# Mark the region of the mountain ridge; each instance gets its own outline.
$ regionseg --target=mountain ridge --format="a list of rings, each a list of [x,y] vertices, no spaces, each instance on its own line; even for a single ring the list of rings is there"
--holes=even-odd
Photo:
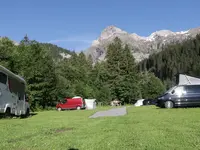
[[[92,57],[94,62],[101,61],[105,60],[106,50],[107,46],[113,41],[115,37],[117,37],[121,39],[123,44],[128,44],[130,47],[135,58],[137,62],[139,62],[146,58],[148,58],[150,54],[161,51],[165,46],[173,43],[180,42],[181,42],[188,39],[193,38],[198,34],[200,33],[200,27],[194,28],[184,31],[175,32],[168,30],[159,30],[152,33],[148,36],[147,37],[143,36],[139,36],[138,34],[134,33],[129,33],[113,25],[107,27],[103,30],[98,38],[92,42],[91,46],[83,52],[88,56],[89,55],[93,56]]]

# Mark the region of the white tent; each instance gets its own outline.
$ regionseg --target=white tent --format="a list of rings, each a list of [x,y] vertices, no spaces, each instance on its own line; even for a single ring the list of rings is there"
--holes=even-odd
[[[179,74],[179,81],[178,85],[188,85],[192,84],[193,85],[200,84],[200,79],[198,78],[193,77],[181,74]]]
[[[86,109],[95,109],[96,107],[96,99],[85,99],[86,107]]]
[[[133,105],[137,107],[139,106],[142,106],[143,104],[144,99],[141,99],[137,100],[137,102]]]

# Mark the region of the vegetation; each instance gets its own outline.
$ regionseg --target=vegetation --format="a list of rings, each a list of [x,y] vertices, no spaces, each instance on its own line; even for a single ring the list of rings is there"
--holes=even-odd
[[[99,150],[106,149],[135,149],[139,150],[150,149],[158,150],[179,149],[199,149],[200,144],[199,139],[199,130],[200,122],[198,117],[196,117],[200,112],[199,108],[177,109],[158,109],[154,107],[145,107],[137,108],[129,107],[127,115],[119,117],[108,117],[92,119],[87,118],[94,113],[94,110],[90,111],[85,110],[79,111],[65,111],[61,112],[49,111],[41,112],[25,120],[21,119],[1,120],[0,136],[1,144],[1,149],[7,150],[14,149],[26,149],[37,150],[41,149],[45,150],[54,149],[61,149],[65,150],[70,149],[91,150],[95,149]],[[96,111],[101,109],[97,109]]]
[[[26,35],[17,47],[12,41],[7,38],[2,38],[0,41],[0,64],[6,67],[15,73],[24,77],[27,82],[27,92],[31,101],[31,106],[33,110],[46,108],[50,106],[55,107],[55,103],[64,97],[81,96],[84,98],[96,98],[98,102],[102,102],[107,105],[112,99],[118,99],[125,103],[130,103],[139,98],[149,97],[153,98],[162,93],[164,89],[162,82],[152,74],[145,72],[145,75],[137,70],[137,66],[129,48],[128,45],[123,46],[120,39],[116,38],[113,43],[108,46],[107,51],[106,61],[93,65],[92,56],[86,57],[83,52],[79,54],[65,50],[54,45],[41,43],[29,40],[29,39]],[[60,53],[63,53],[71,56],[67,58],[61,57]],[[149,87],[153,85],[153,89]]]
[[[197,35],[196,38],[188,40],[182,43],[177,43],[169,46],[159,53],[154,54],[152,55],[147,59],[141,62],[138,67],[140,71],[144,71],[147,70],[154,73],[154,74],[164,82],[167,88],[171,87],[172,86],[177,83],[177,75],[181,73],[193,76],[200,77],[200,35]]]

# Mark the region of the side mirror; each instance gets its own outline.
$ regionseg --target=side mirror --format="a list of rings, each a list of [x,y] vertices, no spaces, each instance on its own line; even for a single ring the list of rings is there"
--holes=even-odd
[[[175,90],[174,90],[170,93],[174,94],[175,92]]]

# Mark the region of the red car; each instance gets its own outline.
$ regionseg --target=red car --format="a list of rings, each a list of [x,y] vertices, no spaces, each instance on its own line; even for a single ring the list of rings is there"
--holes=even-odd
[[[57,104],[56,107],[58,111],[69,109],[78,109],[76,110],[84,109],[85,107],[85,101],[80,97],[74,97],[72,98],[66,98],[62,101]]]

